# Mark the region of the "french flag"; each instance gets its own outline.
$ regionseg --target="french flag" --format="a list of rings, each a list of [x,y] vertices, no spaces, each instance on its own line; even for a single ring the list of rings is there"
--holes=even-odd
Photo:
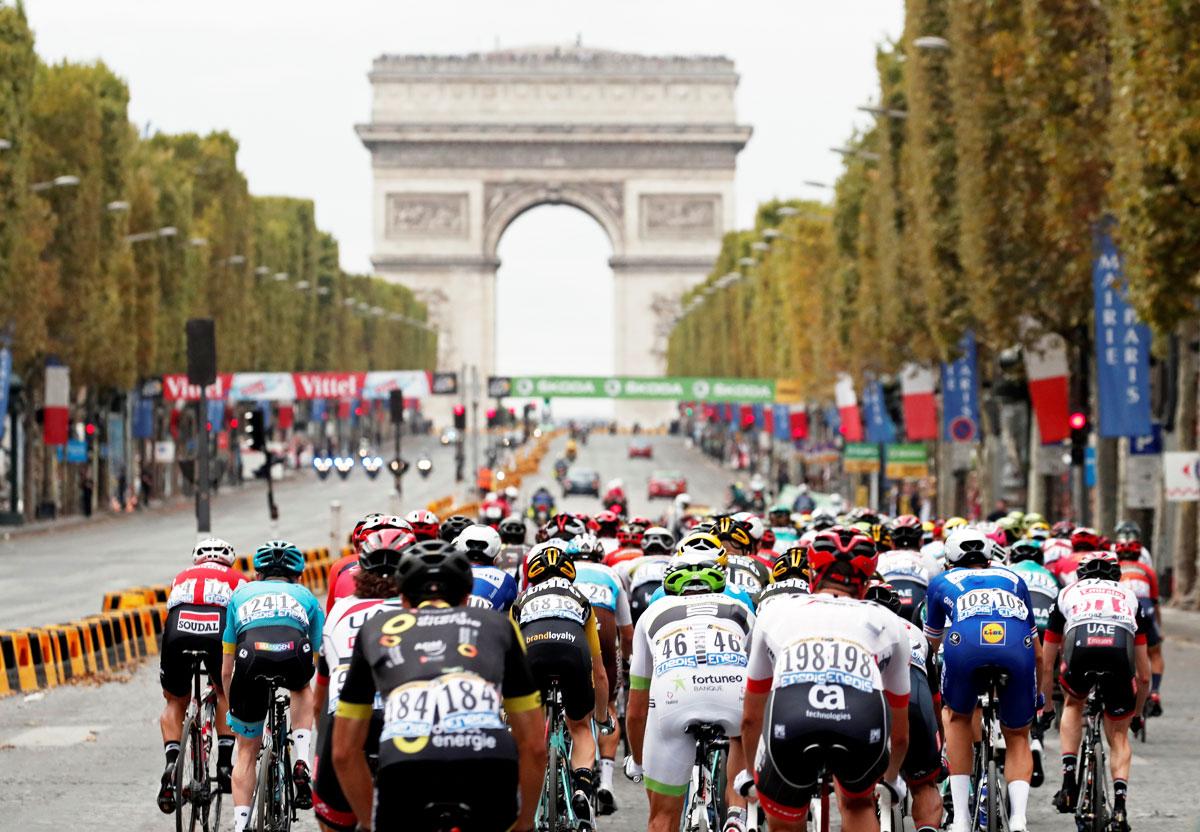
[[[50,365],[45,368],[45,389],[43,435],[44,444],[48,446],[59,446],[67,444],[69,431],[69,368],[61,365]]]
[[[901,370],[901,387],[905,432],[906,438],[910,441],[936,440],[938,434],[936,404],[934,390],[935,384],[933,370],[909,362]]]
[[[841,431],[845,441],[858,442],[863,441],[863,429],[860,411],[852,378],[847,374],[843,373],[838,376],[835,388],[835,402],[838,409],[841,422]]]
[[[1060,442],[1070,436],[1069,419],[1069,387],[1066,343],[1061,336],[1051,333],[1041,337],[1036,344],[1024,350],[1024,355],[1030,395],[1042,443],[1047,444]]]

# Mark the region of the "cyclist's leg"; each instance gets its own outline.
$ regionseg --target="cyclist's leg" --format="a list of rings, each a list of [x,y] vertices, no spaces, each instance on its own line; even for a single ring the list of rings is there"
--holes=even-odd
[[[910,669],[911,689],[909,711],[909,745],[901,771],[911,794],[911,815],[916,829],[940,828],[943,816],[943,801],[936,781],[942,768],[934,701],[926,675],[915,669]]]
[[[852,793],[845,791],[839,784],[836,789],[839,811],[842,822],[841,829],[845,832],[874,832],[879,829],[879,823],[876,812],[876,804],[873,785],[867,792]]]
[[[650,813],[646,832],[670,832],[679,828],[685,797],[685,793],[673,794],[667,794],[650,789],[648,784],[647,791],[649,799]]]
[[[614,613],[607,610],[596,610],[605,671],[609,682],[609,699],[608,708],[609,716],[617,728],[610,734],[602,734],[597,738],[600,759],[600,779],[598,797],[602,812],[614,811],[613,788],[612,777],[620,741],[620,731],[616,705],[619,688],[617,630]]]
[[[215,729],[217,733],[217,765],[218,783],[223,793],[230,793],[235,736],[228,726],[227,717],[229,708],[227,695],[221,684],[222,655],[220,643],[218,639],[204,658],[204,668],[216,694]]]
[[[661,712],[665,709],[660,702],[658,707],[650,708],[643,746],[643,780],[650,802],[649,829],[653,831],[677,829],[696,754],[696,744],[694,738],[686,733],[686,714],[680,714],[678,719]],[[682,703],[673,707],[683,707]]]
[[[1137,709],[1137,697],[1133,661],[1131,657],[1132,650],[1113,648],[1110,666],[1117,675],[1108,677],[1102,690],[1105,707],[1104,729],[1109,746],[1109,755],[1114,793],[1114,811],[1124,813],[1132,755],[1129,739],[1130,722]],[[1119,672],[1122,666],[1124,662],[1124,672]]]
[[[261,744],[268,703],[269,686],[255,675],[261,666],[256,639],[265,636],[267,627],[257,631],[252,630],[244,633],[235,648],[233,659],[233,671],[228,692],[230,707],[227,717],[227,724],[239,738],[236,745],[232,785],[234,832],[242,832],[249,820],[250,808],[256,777],[255,763]]]

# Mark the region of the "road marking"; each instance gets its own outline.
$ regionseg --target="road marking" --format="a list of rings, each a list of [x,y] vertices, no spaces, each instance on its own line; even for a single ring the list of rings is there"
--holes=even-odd
[[[45,726],[27,730],[9,739],[5,745],[20,748],[60,748],[95,741],[99,732],[105,730],[108,726],[79,726],[66,725],[62,726]]]

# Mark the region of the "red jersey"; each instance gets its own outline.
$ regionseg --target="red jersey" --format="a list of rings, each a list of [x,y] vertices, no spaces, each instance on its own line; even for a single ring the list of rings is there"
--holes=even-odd
[[[630,547],[625,547],[617,549],[606,556],[604,562],[605,565],[612,567],[621,562],[637,558],[642,557],[644,553],[640,548]]]
[[[172,584],[172,589],[167,601],[168,610],[183,604],[205,606],[226,607],[234,591],[248,581],[240,571],[216,562],[207,562],[185,569],[176,576]]]
[[[337,600],[354,594],[355,586],[355,576],[360,569],[358,555],[342,556],[330,569],[328,580],[328,591],[326,603],[326,615],[328,615]]]
[[[1147,600],[1157,603],[1159,599],[1158,579],[1154,569],[1137,560],[1121,560],[1120,564],[1121,570],[1120,582],[1132,590],[1139,600]]]

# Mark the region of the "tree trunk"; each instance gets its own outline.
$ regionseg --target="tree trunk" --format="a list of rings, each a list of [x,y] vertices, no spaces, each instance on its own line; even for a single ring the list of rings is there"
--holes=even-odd
[[[1041,469],[1041,463],[1042,453],[1040,435],[1036,418],[1028,419],[1029,425],[1028,435],[1029,461],[1027,469],[1027,488],[1026,511],[1039,513],[1046,517],[1051,516],[1046,503],[1046,496],[1045,479]]]
[[[1178,397],[1175,423],[1178,451],[1195,451],[1197,447],[1197,382],[1198,358],[1195,343],[1200,336],[1200,323],[1193,319],[1183,324],[1181,335],[1182,348],[1179,355]],[[1173,606],[1196,608],[1198,599],[1195,595],[1198,528],[1198,504],[1194,502],[1175,503],[1177,514],[1172,544],[1174,563],[1172,601]]]
[[[1098,437],[1096,451],[1096,508],[1094,525],[1101,534],[1111,535],[1115,526],[1118,498],[1118,439]]]

